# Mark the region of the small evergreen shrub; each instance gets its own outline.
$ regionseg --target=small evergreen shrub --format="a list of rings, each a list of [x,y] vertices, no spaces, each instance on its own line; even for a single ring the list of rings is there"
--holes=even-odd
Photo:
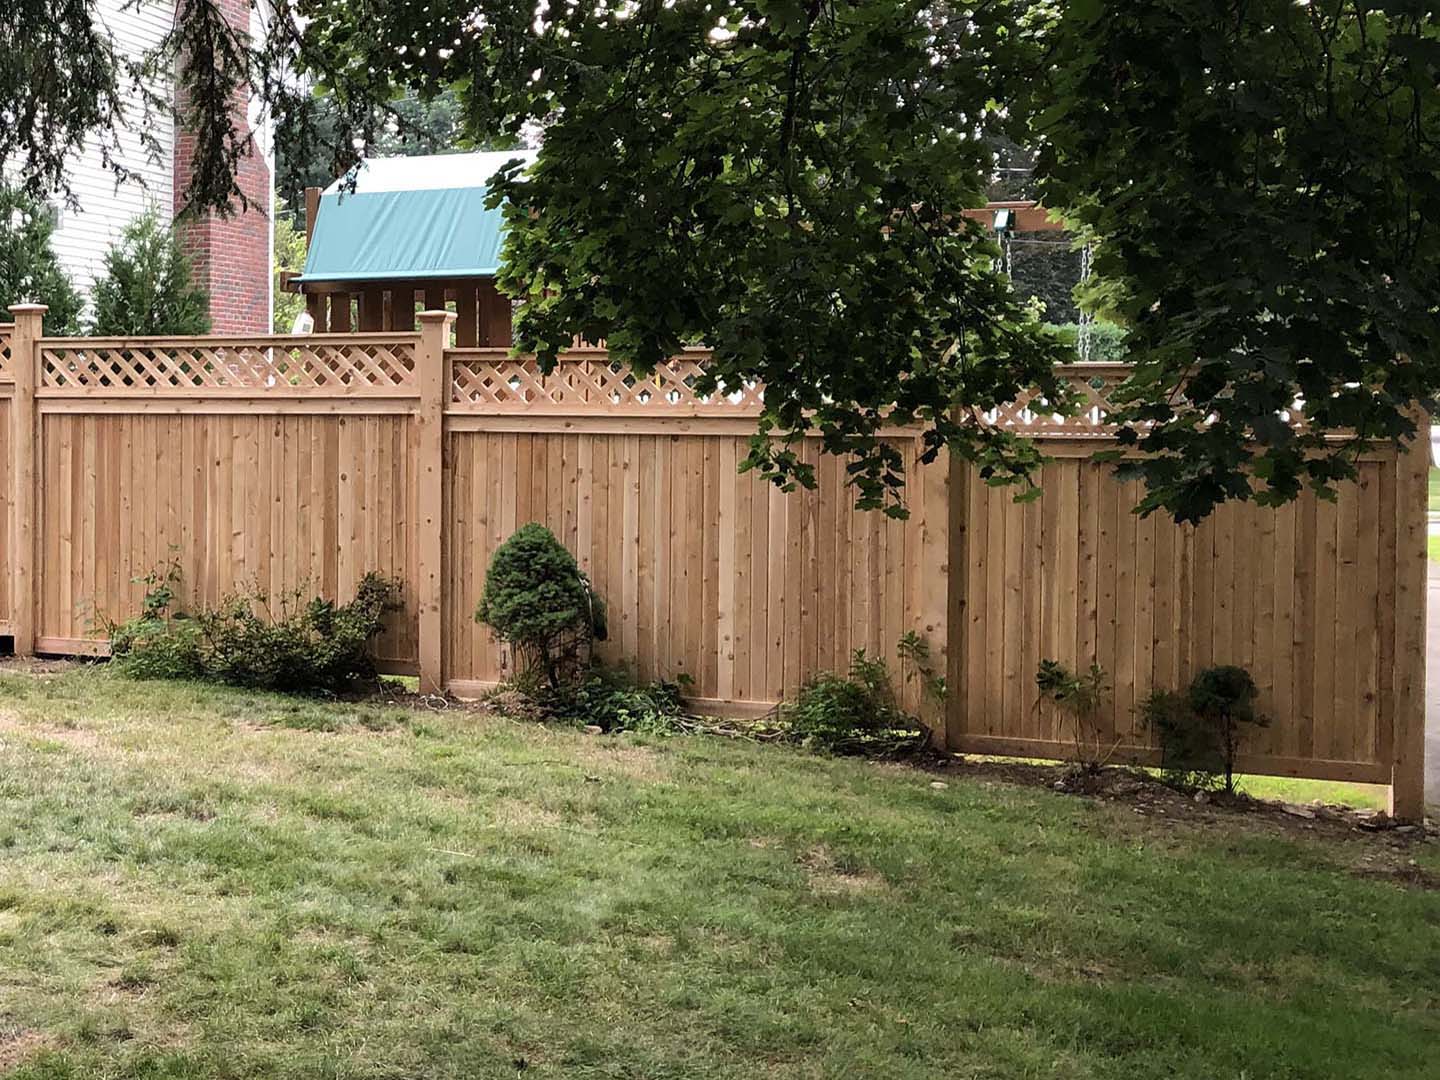
[[[572,555],[543,524],[526,523],[495,550],[489,566],[484,591],[475,614],[476,621],[489,626],[499,640],[508,644],[514,657],[517,682],[527,689],[542,678],[551,693],[580,680],[587,673],[591,644],[606,637],[605,606]]]
[[[1043,659],[1034,678],[1042,700],[1053,703],[1069,716],[1073,724],[1074,742],[1074,764],[1088,773],[1099,772],[1115,748],[1104,746],[1104,734],[1099,723],[1099,715],[1109,689],[1105,671],[1096,662],[1083,674],[1074,672],[1059,660]]]
[[[1255,710],[1258,690],[1249,672],[1239,666],[1225,665],[1200,670],[1184,694],[1163,690],[1152,692],[1142,704],[1141,713],[1157,737],[1161,748],[1162,769],[1167,781],[1186,788],[1211,789],[1222,787],[1229,795],[1235,792],[1234,776],[1236,762],[1247,728],[1268,726],[1268,719]]]
[[[364,575],[354,600],[344,605],[318,597],[306,600],[299,590],[274,599],[258,591],[227,596],[217,607],[188,614],[175,609],[178,573],[151,580],[141,612],[134,620],[110,627],[111,655],[120,672],[134,678],[195,678],[249,688],[284,691],[342,691],[376,676],[368,646],[381,630],[385,613],[397,606],[398,584],[374,572]]]
[[[1139,711],[1145,726],[1156,735],[1161,751],[1161,774],[1166,783],[1183,791],[1213,790],[1220,786],[1219,774],[1223,769],[1223,762],[1214,745],[1211,733],[1195,714],[1185,693],[1161,689],[1153,691],[1141,701]]]
[[[133,220],[105,256],[105,271],[95,285],[93,331],[97,335],[117,336],[140,335],[202,335],[210,331],[208,294],[194,282],[192,265],[174,233],[153,210]]]
[[[898,743],[911,744],[927,735],[921,722],[899,707],[888,669],[883,659],[869,656],[863,648],[853,654],[848,676],[823,672],[809,680],[801,689],[795,701],[781,707],[779,717],[789,738],[805,746],[837,753],[852,753],[893,748]]]
[[[9,305],[20,303],[44,303],[49,308],[43,319],[44,334],[54,336],[78,334],[83,300],[70,281],[53,249],[54,217],[50,208],[0,183],[0,321],[12,321]]]

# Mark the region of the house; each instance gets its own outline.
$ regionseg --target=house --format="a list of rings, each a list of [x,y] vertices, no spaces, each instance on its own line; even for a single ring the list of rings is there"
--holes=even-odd
[[[57,227],[53,239],[54,250],[76,286],[87,297],[103,269],[105,254],[129,222],[152,207],[172,221],[183,207],[183,194],[189,178],[195,140],[168,115],[154,115],[146,120],[147,131],[160,143],[159,159],[147,152],[135,130],[119,131],[117,161],[135,177],[117,186],[115,174],[104,165],[98,144],[92,141],[73,163],[68,178],[79,207],[55,204]],[[214,333],[267,333],[271,330],[273,225],[273,137],[255,102],[237,102],[238,120],[255,135],[255,152],[241,164],[239,183],[251,205],[247,211],[225,219],[210,213],[180,220],[177,226],[183,244],[192,257],[198,282],[209,292]],[[119,52],[131,57],[141,56],[163,40],[174,17],[174,4],[163,0],[95,0],[95,17],[110,34]],[[217,0],[235,26],[249,26],[257,34],[263,14],[246,0]],[[122,81],[122,90],[132,97],[125,105],[133,126],[144,112],[137,94]]]
[[[534,151],[517,150],[441,155],[368,159],[323,191],[307,191],[307,256],[303,273],[287,280],[286,287],[303,292],[317,333],[414,329],[416,311],[449,307],[456,312],[455,341],[461,347],[508,347],[511,343],[511,303],[494,286],[505,233],[502,210],[486,208],[486,184],[508,161],[533,159]]]

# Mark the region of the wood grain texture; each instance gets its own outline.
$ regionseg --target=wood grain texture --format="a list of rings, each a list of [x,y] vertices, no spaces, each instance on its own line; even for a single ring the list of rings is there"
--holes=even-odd
[[[1308,494],[1277,510],[1243,503],[1224,504],[1199,527],[1179,527],[1158,515],[1142,519],[1130,512],[1140,493],[1133,482],[1117,482],[1108,467],[1080,457],[1057,457],[1044,467],[1042,498],[1024,508],[1014,505],[1010,491],[988,487],[971,474],[956,486],[968,515],[952,529],[952,564],[962,569],[951,578],[964,628],[950,665],[949,741],[953,749],[1065,747],[1069,722],[1053,708],[1039,703],[1034,681],[1036,656],[1027,643],[1042,643],[1046,656],[1081,670],[1099,662],[1113,686],[1102,721],[1127,759],[1146,760],[1155,747],[1139,716],[1139,704],[1152,688],[1183,688],[1197,670],[1216,663],[1246,666],[1261,689],[1260,707],[1274,722],[1250,735],[1245,748],[1251,769],[1295,774],[1297,761],[1314,761],[1317,775],[1371,777],[1390,767],[1390,710],[1409,707],[1419,678],[1416,611],[1423,615],[1423,544],[1415,505],[1423,508],[1424,470],[1398,468],[1393,457],[1363,458],[1357,482],[1343,485],[1335,503]],[[1392,694],[1391,678],[1406,692]]]
[[[940,466],[917,466],[913,439],[902,444],[917,481],[911,496],[919,527],[906,528],[852,508],[853,497],[832,465],[818,491],[780,492],[754,473],[737,473],[747,442],[738,436],[583,435],[464,431],[447,434],[446,506],[447,634],[452,681],[488,684],[506,675],[504,652],[473,619],[492,551],[517,525],[539,520],[569,546],[607,604],[611,634],[600,653],[611,662],[628,664],[646,679],[689,675],[698,697],[756,704],[791,696],[823,665],[792,646],[814,639],[824,667],[849,666],[848,644],[884,654],[898,674],[897,641],[912,628],[930,640],[940,672],[945,666],[947,493]],[[498,477],[484,503],[464,496],[484,472]],[[806,549],[816,554],[804,573],[793,572]],[[807,536],[813,521],[823,522],[819,536]]]

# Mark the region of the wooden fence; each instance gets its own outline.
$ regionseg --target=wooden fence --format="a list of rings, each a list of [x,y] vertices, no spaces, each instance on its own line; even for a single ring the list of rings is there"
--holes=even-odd
[[[300,587],[344,598],[371,568],[403,580],[406,599],[378,645],[383,667],[468,696],[506,675],[504,653],[472,618],[491,551],[521,523],[545,522],[575,554],[609,604],[612,634],[604,653],[649,677],[688,675],[702,705],[741,714],[763,712],[818,671],[845,669],[855,648],[890,659],[907,630],[927,640],[952,689],[943,716],[931,717],[953,750],[1063,757],[1070,741],[1063,717],[1037,704],[1033,673],[1043,657],[1104,666],[1115,689],[1105,716],[1119,760],[1156,760],[1135,706],[1152,687],[1182,687],[1200,666],[1234,662],[1253,671],[1273,724],[1248,742],[1244,766],[1252,771],[1392,783],[1398,814],[1419,813],[1423,732],[1425,447],[1369,455],[1336,503],[1307,497],[1279,511],[1228,504],[1197,530],[1130,513],[1140,493],[1089,458],[1108,438],[1104,398],[1124,369],[1080,364],[1070,373],[1092,407],[1064,421],[1014,404],[990,420],[1034,434],[1048,452],[1041,499],[1021,506],[959,464],[918,465],[915,431],[887,432],[907,460],[909,520],[853,511],[841,461],[804,446],[820,477],[818,490],[786,494],[737,468],[762,404],[755,385],[702,399],[692,388],[706,356],[696,349],[640,381],[597,350],[572,350],[549,377],[501,350],[448,349],[445,315],[426,313],[419,332],[235,339],[40,339],[38,310],[20,307],[13,327],[0,327],[0,509],[8,540],[0,554],[0,627],[20,653],[103,654],[104,620],[132,614],[145,588],[133,579],[174,559],[193,603],[251,584],[275,594]],[[915,685],[904,685],[907,703],[922,708]]]

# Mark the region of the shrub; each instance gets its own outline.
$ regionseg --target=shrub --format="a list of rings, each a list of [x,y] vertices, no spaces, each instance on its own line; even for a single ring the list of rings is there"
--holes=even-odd
[[[227,596],[216,608],[188,614],[174,610],[177,575],[152,580],[139,617],[110,629],[111,654],[122,673],[135,678],[197,678],[250,688],[286,691],[341,691],[376,675],[368,646],[381,629],[385,613],[396,606],[397,584],[372,571],[362,579],[353,602],[341,605],[319,597],[305,601],[299,589],[274,600],[259,591]]]
[[[796,700],[780,709],[779,716],[790,738],[806,746],[842,753],[893,747],[897,741],[911,743],[927,734],[919,720],[899,707],[887,667],[882,659],[869,657],[863,648],[853,654],[848,676],[826,673],[817,674],[803,686]]]
[[[551,692],[580,679],[586,673],[592,642],[606,638],[605,607],[571,554],[548,529],[537,523],[525,524],[495,550],[488,570],[484,591],[475,614],[476,621],[490,626],[498,639],[510,645],[515,659],[516,676],[522,686],[543,677]]]
[[[1139,712],[1147,728],[1155,734],[1160,745],[1162,778],[1168,783],[1182,790],[1212,790],[1220,785],[1219,774],[1223,767],[1223,759],[1216,751],[1210,731],[1201,723],[1191,707],[1187,694],[1161,689],[1152,691],[1140,704]]]
[[[1242,667],[1226,665],[1200,670],[1185,694],[1162,690],[1152,692],[1141,705],[1142,714],[1161,745],[1162,768],[1168,781],[1188,788],[1222,788],[1233,795],[1235,765],[1247,726],[1267,726],[1268,720],[1254,710],[1258,691],[1251,675]]]
[[[688,677],[673,681],[660,680],[640,684],[624,669],[592,662],[579,679],[553,690],[544,682],[525,687],[510,681],[485,699],[498,712],[516,719],[539,721],[556,721],[597,728],[606,733],[629,731],[654,735],[671,734],[681,730],[687,716],[682,697]]]
[[[210,327],[208,294],[193,281],[192,265],[171,229],[151,210],[132,221],[105,256],[105,271],[95,285],[93,332],[100,335],[198,335],[208,333]]]
[[[1223,762],[1225,791],[1234,793],[1234,769],[1239,747],[1244,735],[1241,725],[1266,726],[1269,721],[1254,710],[1258,690],[1249,672],[1239,666],[1225,665],[1202,670],[1194,678],[1188,692],[1189,705],[1196,715],[1210,729],[1212,742],[1217,747]]]
[[[1035,680],[1042,699],[1052,702],[1071,718],[1074,735],[1074,763],[1088,772],[1097,772],[1104,766],[1118,741],[1107,750],[1104,744],[1104,734],[1098,722],[1099,713],[1109,688],[1104,670],[1095,662],[1084,675],[1076,673],[1059,661],[1043,658],[1037,671]]]
[[[49,208],[0,183],[0,321],[12,321],[8,305],[25,302],[45,303],[49,308],[44,317],[44,332],[52,336],[78,333],[83,302],[62,267],[53,249],[54,218]]]

